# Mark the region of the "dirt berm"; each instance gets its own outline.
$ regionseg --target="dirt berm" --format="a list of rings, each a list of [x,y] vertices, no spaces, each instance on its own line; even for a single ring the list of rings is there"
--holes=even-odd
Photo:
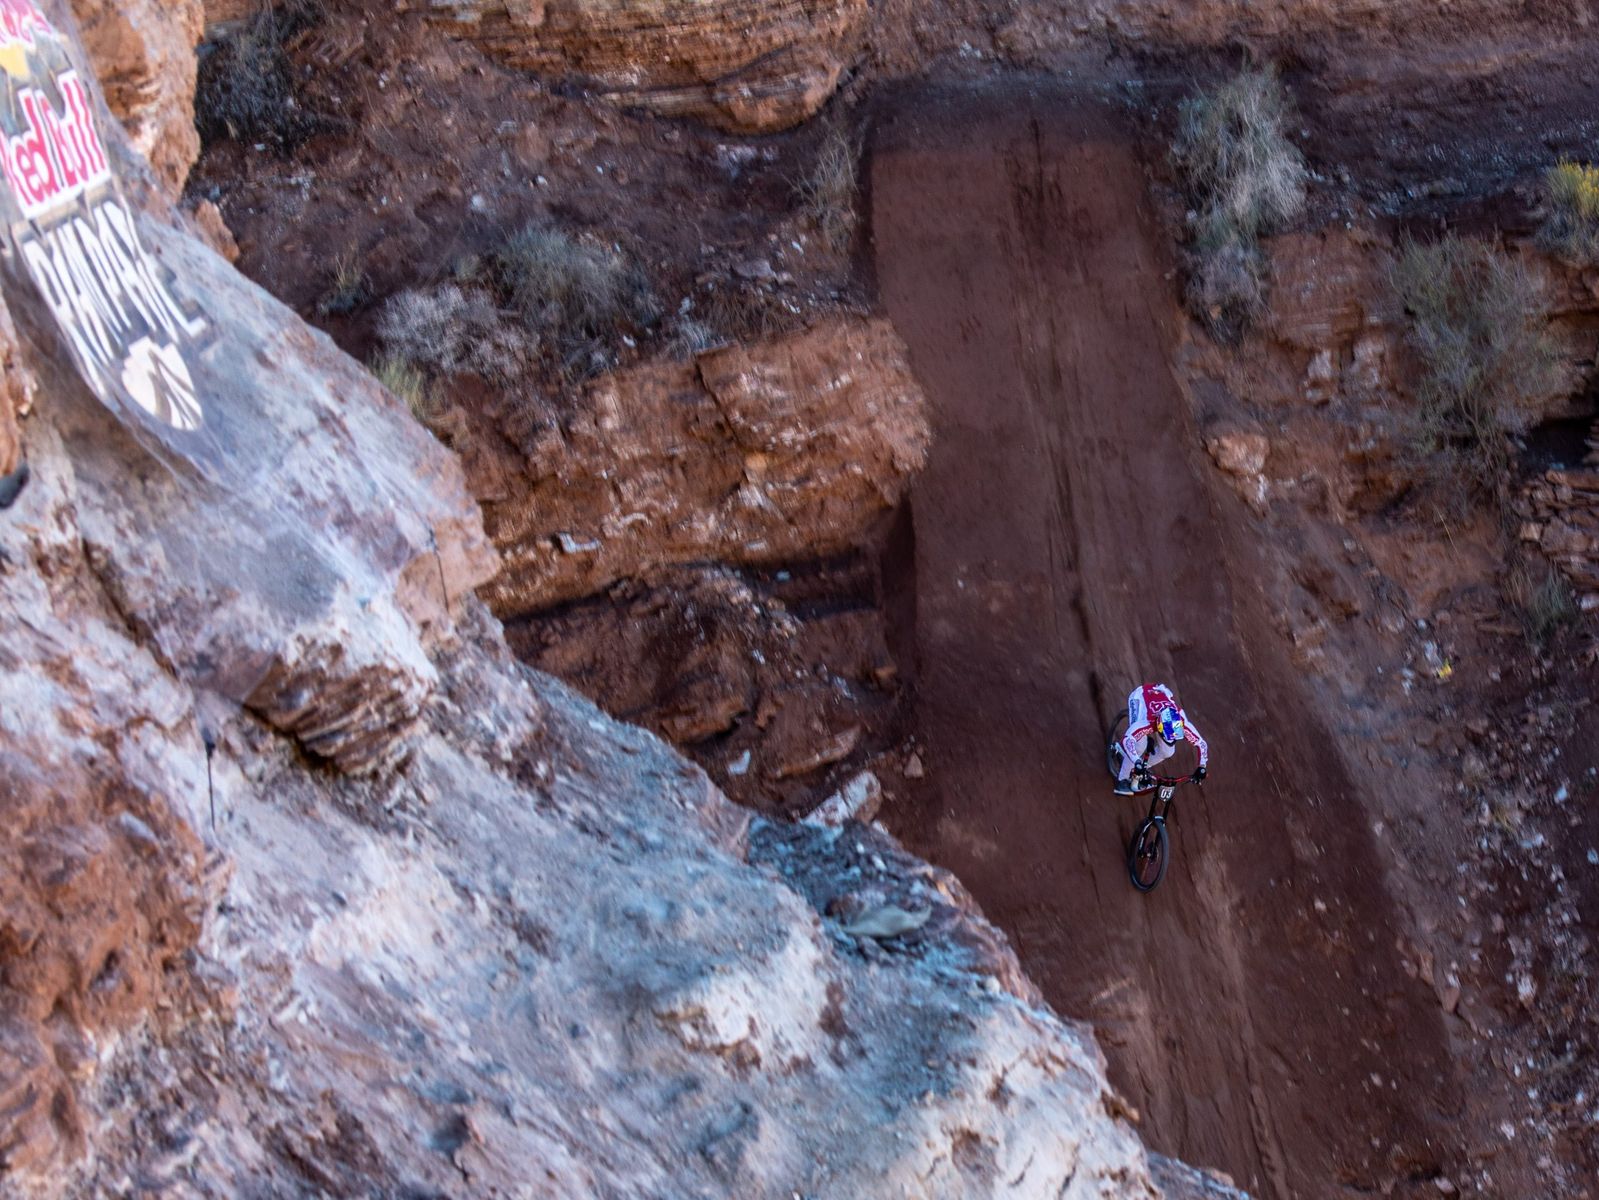
[[[880,292],[934,406],[935,448],[913,498],[914,578],[903,581],[913,613],[917,724],[926,746],[927,778],[895,820],[910,846],[955,870],[1017,942],[1025,964],[1058,1010],[1091,1021],[1154,1147],[1226,1171],[1260,1197],[1338,1197],[1399,1180],[1398,1194],[1423,1194],[1439,1171],[1460,1159],[1470,1120],[1435,999],[1404,974],[1395,946],[1396,914],[1368,809],[1317,711],[1314,685],[1289,668],[1253,580],[1244,507],[1208,485],[1190,408],[1169,368],[1180,349],[1172,283],[1131,136],[1110,107],[1057,92],[1017,88],[901,94],[880,113],[871,175],[872,219]],[[1106,730],[1132,685],[1144,679],[1173,682],[1213,749],[1212,781],[1180,792],[1167,881],[1148,897],[1129,887],[1121,850],[1144,805],[1110,795],[1103,752]]]

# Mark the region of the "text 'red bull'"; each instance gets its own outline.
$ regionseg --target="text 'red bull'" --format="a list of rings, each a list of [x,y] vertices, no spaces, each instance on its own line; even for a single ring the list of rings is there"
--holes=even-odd
[[[32,220],[48,210],[76,198],[92,186],[109,180],[111,171],[93,123],[86,89],[75,71],[67,71],[56,80],[64,108],[59,113],[41,90],[23,87],[16,98],[27,127],[17,135],[6,135],[0,155],[5,173],[26,219]]]

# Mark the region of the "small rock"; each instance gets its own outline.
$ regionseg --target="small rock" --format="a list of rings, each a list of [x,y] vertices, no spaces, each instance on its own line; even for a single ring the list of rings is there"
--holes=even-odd
[[[932,908],[911,912],[890,903],[864,912],[854,920],[842,927],[843,931],[851,936],[878,939],[889,939],[917,930],[926,924],[931,915]]]
[[[567,554],[587,553],[596,551],[601,548],[601,543],[597,540],[591,540],[579,539],[566,532],[560,532],[555,535],[561,551]]]
[[[123,811],[115,820],[120,831],[135,847],[142,855],[149,856],[160,850],[160,840],[150,826],[130,812]]]
[[[871,771],[862,771],[853,777],[841,788],[826,799],[812,812],[803,819],[806,824],[822,827],[838,827],[851,820],[869,823],[881,807],[882,793],[880,782]]]
[[[734,273],[745,280],[754,281],[767,281],[775,279],[776,273],[770,261],[765,259],[754,259],[739,264],[734,267]]]
[[[919,754],[914,752],[908,757],[903,770],[904,776],[909,779],[922,779],[925,775],[925,767]]]
[[[1446,1176],[1440,1175],[1434,1179],[1434,1185],[1441,1194],[1448,1195],[1454,1195],[1457,1191],[1456,1185]]]
[[[727,773],[731,776],[741,776],[747,773],[751,764],[752,752],[747,749],[727,765]]]
[[[1206,447],[1218,467],[1228,474],[1243,477],[1254,477],[1261,474],[1270,448],[1269,440],[1262,434],[1240,431],[1227,431],[1207,440]]]

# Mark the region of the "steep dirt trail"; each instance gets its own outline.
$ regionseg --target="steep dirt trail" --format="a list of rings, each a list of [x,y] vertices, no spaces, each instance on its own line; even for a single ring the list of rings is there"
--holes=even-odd
[[[1458,1092],[1435,998],[1405,975],[1370,819],[1309,710],[1268,626],[1244,615],[1249,555],[1235,554],[1196,460],[1198,437],[1169,367],[1175,346],[1172,294],[1130,138],[1108,111],[1065,95],[1015,89],[1003,93],[937,92],[898,97],[879,117],[872,161],[872,221],[881,294],[935,407],[934,457],[913,495],[916,725],[927,747],[928,777],[893,819],[911,847],[955,869],[1018,944],[1025,964],[1059,1011],[1091,1021],[1154,1147],[1227,1171],[1260,1197],[1336,1197],[1390,1184],[1395,1195],[1425,1194],[1435,1173],[1458,1159]],[[1144,804],[1111,796],[1103,765],[1104,732],[1132,685],[1144,678],[1172,680],[1213,746],[1214,781],[1179,795],[1172,868],[1161,890],[1142,897],[1127,884],[1121,849]]]

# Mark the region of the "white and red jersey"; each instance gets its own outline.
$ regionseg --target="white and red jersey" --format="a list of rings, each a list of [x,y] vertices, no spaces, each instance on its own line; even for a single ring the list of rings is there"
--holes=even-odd
[[[1161,713],[1168,709],[1182,711],[1170,689],[1164,684],[1144,684],[1134,689],[1128,699],[1128,726],[1121,743],[1125,764],[1131,764],[1143,756],[1149,738],[1158,724]],[[1196,747],[1201,767],[1208,766],[1208,745],[1184,713],[1184,740]],[[1172,752],[1156,737],[1152,760],[1158,761],[1170,756]]]

